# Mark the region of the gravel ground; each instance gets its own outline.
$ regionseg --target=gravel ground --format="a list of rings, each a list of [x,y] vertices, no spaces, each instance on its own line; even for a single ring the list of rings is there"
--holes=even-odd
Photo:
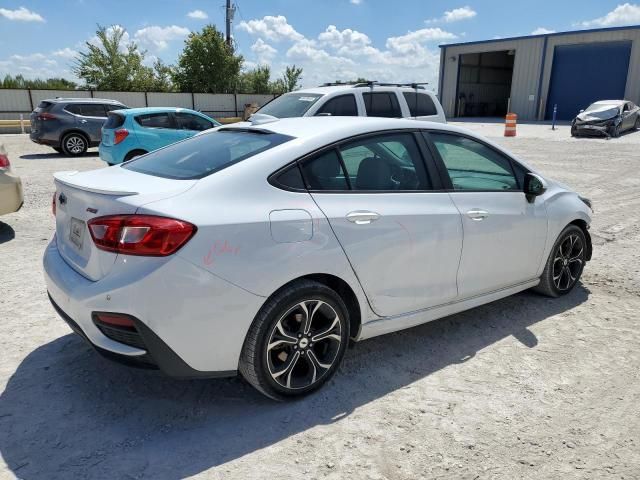
[[[504,139],[500,124],[466,124],[505,145],[541,170],[593,199],[596,211],[592,232],[596,246],[593,259],[587,266],[582,284],[567,296],[553,301],[528,292],[412,329],[359,343],[348,351],[341,372],[317,394],[295,403],[277,404],[262,397],[239,379],[208,381],[175,381],[154,373],[128,369],[99,358],[57,318],[46,297],[40,258],[55,225],[50,213],[53,171],[102,167],[95,153],[72,160],[30,143],[25,136],[2,136],[17,172],[22,176],[26,194],[23,210],[0,221],[0,454],[0,478],[46,479],[107,478],[251,478],[410,479],[423,478],[496,479],[539,478],[640,478],[640,334],[637,327],[640,305],[640,133],[631,133],[617,140],[570,139],[566,125],[553,132],[545,125],[521,125],[518,138]]]

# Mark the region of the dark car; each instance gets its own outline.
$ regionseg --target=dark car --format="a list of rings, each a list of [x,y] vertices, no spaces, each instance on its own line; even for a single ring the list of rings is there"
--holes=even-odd
[[[622,132],[633,129],[640,129],[640,108],[630,101],[620,100],[606,100],[596,102],[590,105],[587,109],[580,112],[577,117],[573,120],[571,128],[571,136],[578,136],[585,135],[588,136],[597,136],[618,137]]]
[[[101,139],[101,129],[110,111],[129,108],[121,103],[113,100],[92,98],[56,98],[41,101],[38,106],[30,115],[31,127],[30,139],[36,143],[50,146],[59,152],[71,156],[76,156],[84,154],[88,148],[98,146]]]

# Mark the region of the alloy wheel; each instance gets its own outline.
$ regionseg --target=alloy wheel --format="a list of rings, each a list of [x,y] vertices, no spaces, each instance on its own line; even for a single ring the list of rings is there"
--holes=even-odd
[[[304,389],[320,381],[332,367],[337,359],[342,341],[342,322],[340,316],[332,306],[322,300],[304,300],[291,308],[277,321],[269,337],[266,348],[268,370],[273,380],[282,387],[293,390]]]
[[[572,234],[565,237],[557,248],[553,263],[552,271],[554,286],[561,291],[566,291],[573,287],[579,277],[583,267],[585,254],[583,240],[576,234]]]
[[[85,142],[83,138],[78,136],[73,135],[66,139],[65,146],[67,151],[73,154],[78,154],[83,152],[85,148]]]

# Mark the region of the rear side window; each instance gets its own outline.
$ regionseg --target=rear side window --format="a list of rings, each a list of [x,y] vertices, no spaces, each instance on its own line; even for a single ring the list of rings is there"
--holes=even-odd
[[[371,92],[367,93],[363,93],[363,97],[367,114],[368,116],[377,117],[400,118],[402,115],[399,103],[394,92]]]
[[[105,107],[108,113],[109,112],[114,110],[127,109],[127,107],[123,105],[113,104],[106,104]]]
[[[355,96],[351,93],[346,95],[341,95],[328,100],[318,111],[316,115],[347,116],[358,116],[357,106]]]
[[[349,190],[349,186],[339,157],[337,151],[333,149],[320,154],[313,158],[302,163],[302,172],[307,188],[311,190],[328,190],[332,191],[341,190]]]
[[[37,108],[41,110],[45,110],[49,108],[52,104],[51,102],[46,101],[42,101],[38,104]]]
[[[288,136],[274,133],[261,133],[228,129],[195,136],[187,140],[172,144],[167,147],[157,150],[124,164],[122,168],[154,176],[173,179],[200,179],[241,161],[263,152],[292,139]]]
[[[314,104],[323,96],[319,94],[297,93],[288,93],[278,97],[262,107],[257,113],[270,115],[279,118],[301,117],[306,113],[313,104]]]
[[[169,113],[150,113],[136,116],[135,121],[141,126],[147,128],[163,128],[167,129],[174,128]]]
[[[403,96],[407,102],[411,116],[416,117],[437,115],[437,110],[432,99],[428,94],[413,92],[403,92]]]
[[[82,113],[80,104],[69,104],[63,109],[70,113],[77,115],[81,115]]]
[[[213,128],[213,123],[199,116],[192,114],[181,112],[183,113],[176,113],[175,116],[178,129],[185,130],[197,131],[201,131]]]
[[[106,117],[107,115],[105,108],[103,104],[81,104],[80,107],[82,116],[97,117]]]
[[[105,130],[106,129],[114,129],[119,127],[123,125],[126,118],[122,115],[114,113],[109,113],[108,118],[104,125]]]

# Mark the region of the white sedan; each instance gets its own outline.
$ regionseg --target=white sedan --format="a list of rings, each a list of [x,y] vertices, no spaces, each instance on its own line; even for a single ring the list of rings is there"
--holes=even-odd
[[[311,393],[329,379],[339,366],[348,343],[407,328],[533,288],[553,298],[571,292],[592,252],[588,230],[592,213],[590,202],[559,183],[552,181],[481,136],[453,126],[402,119],[316,117],[279,120],[257,115],[251,123],[221,127],[114,167],[94,171],[57,173],[53,205],[57,230],[44,255],[47,288],[53,305],[66,322],[101,353],[113,359],[155,368],[175,377],[219,377],[241,373],[254,387],[275,400]]]

